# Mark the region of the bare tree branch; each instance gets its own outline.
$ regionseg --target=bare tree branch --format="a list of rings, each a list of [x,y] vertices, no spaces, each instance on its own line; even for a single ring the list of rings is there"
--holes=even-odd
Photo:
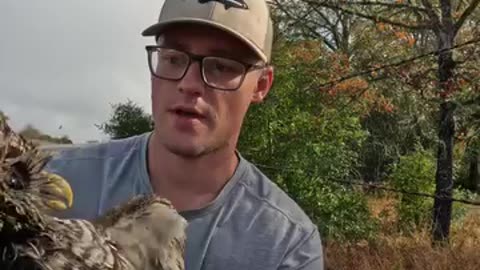
[[[338,18],[342,20],[342,22],[342,40],[340,44],[338,44],[342,51],[350,55],[349,49],[350,49],[349,43],[350,44],[349,40],[350,34],[351,36],[350,30],[351,32],[351,18],[346,18],[346,16],[339,14],[338,15],[336,15],[340,17]]]
[[[328,1],[322,2],[311,0],[305,0],[303,1],[311,4],[328,8],[335,10],[338,10],[344,13],[360,17],[371,20],[375,22],[379,22],[414,30],[433,29],[433,24],[409,24],[397,21],[392,20],[384,17],[367,14],[355,11],[342,7],[337,3],[333,4]]]
[[[316,13],[324,19],[328,27],[325,28],[329,29],[329,30],[333,37],[336,45],[336,49],[338,49],[340,47],[339,45],[341,41],[340,42],[340,38],[338,34],[338,25],[340,21],[340,19],[338,15],[337,14],[337,19],[334,25],[328,18],[318,7],[319,6],[313,6],[309,5]]]
[[[433,51],[395,62],[379,66],[366,69],[362,71],[353,73],[342,77],[338,79],[332,80],[321,84],[317,87],[326,87],[346,80],[365,75],[369,75],[373,72],[381,71],[381,70],[393,67],[404,65],[409,63],[423,58],[437,55],[442,53],[473,44],[480,43],[480,38],[476,38],[454,46],[453,47],[440,50]]]
[[[429,11],[428,10],[422,7],[410,4],[402,3],[390,3],[386,2],[370,1],[342,1],[342,4],[348,5],[367,6],[373,6],[384,7],[390,9],[394,8],[395,9],[402,9],[406,8],[410,10],[415,10],[415,11],[427,13]],[[336,3],[338,3],[338,1],[332,1],[330,2]],[[323,1],[325,2],[329,2],[330,1]],[[320,1],[316,1],[317,3]]]
[[[316,29],[308,25],[305,21],[309,15],[311,15],[312,10],[313,12],[313,7],[310,7],[310,11],[306,12],[301,18],[298,18],[286,9],[283,3],[280,3],[279,0],[272,0],[274,1],[270,3],[282,11],[289,19],[294,21],[297,22],[302,22],[303,27],[308,29],[308,33],[307,34],[304,30],[303,33],[306,36],[313,36],[316,38],[320,38],[324,43],[324,44],[332,50],[337,50],[338,48],[333,43],[323,36],[318,33]]]
[[[430,18],[436,25],[440,25],[440,20],[439,16],[435,13],[435,10],[430,1],[431,0],[422,0],[422,4],[426,7],[427,13],[430,17]]]
[[[337,21],[336,19],[335,23],[331,22],[327,15],[324,14],[317,6],[313,6],[309,5],[316,13],[317,14],[323,19],[327,27],[324,27],[330,30],[331,32],[335,32],[336,27],[337,29],[339,19],[337,17]]]
[[[300,23],[304,23],[304,20],[309,16],[311,11],[307,11],[306,13],[301,16],[297,18],[294,18],[293,15],[284,12],[283,5],[278,4],[277,7],[278,8],[286,15],[291,22],[287,23],[287,27],[286,27],[279,33],[277,34],[281,35],[285,33],[287,31],[292,27]],[[273,5],[275,3],[269,3]]]
[[[446,25],[452,24],[453,26],[452,9],[451,4],[451,0],[440,0],[441,4],[441,8],[442,18],[443,27],[448,26]]]
[[[471,14],[478,6],[480,4],[480,0],[472,0],[472,1],[468,7],[465,10],[459,19],[455,24],[455,33],[459,32],[458,31],[462,26],[466,20]]]

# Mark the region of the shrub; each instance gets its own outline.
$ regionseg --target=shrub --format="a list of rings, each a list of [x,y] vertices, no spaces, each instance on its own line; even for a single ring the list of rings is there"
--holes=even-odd
[[[304,89],[317,77],[308,74],[309,70],[302,60],[292,64],[291,59],[279,59],[286,68],[277,70],[275,87],[271,90],[265,104],[250,108],[243,127],[238,148],[242,155],[254,163],[259,164],[261,169],[296,201],[319,227],[323,239],[352,240],[369,238],[373,236],[376,225],[369,212],[366,198],[347,185],[340,184],[334,181],[341,180],[348,181],[358,177],[359,158],[358,152],[367,134],[362,130],[358,115],[347,106],[341,111],[334,107],[330,108],[323,105],[324,92]],[[281,54],[286,58],[291,57],[291,53]],[[312,57],[321,61],[325,58]],[[261,164],[270,166],[264,168]]]
[[[431,152],[419,150],[410,154],[400,157],[400,161],[392,166],[391,183],[396,189],[433,194],[435,190],[435,158]],[[430,221],[432,212],[433,202],[432,198],[401,194],[397,207],[399,222],[402,228],[409,229],[419,226],[421,226]]]

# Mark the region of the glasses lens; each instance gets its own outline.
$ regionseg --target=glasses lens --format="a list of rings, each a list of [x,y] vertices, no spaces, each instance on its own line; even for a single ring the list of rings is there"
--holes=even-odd
[[[151,57],[150,61],[152,70],[153,73],[159,77],[167,79],[180,79],[183,75],[187,66],[189,61],[189,57],[185,53],[177,51],[172,49],[160,48],[156,48],[151,51]]]
[[[216,57],[205,57],[203,64],[203,70],[206,82],[208,84],[212,87],[223,89],[235,89],[239,86],[242,81],[243,77],[245,73],[245,66],[242,64],[234,60]]]

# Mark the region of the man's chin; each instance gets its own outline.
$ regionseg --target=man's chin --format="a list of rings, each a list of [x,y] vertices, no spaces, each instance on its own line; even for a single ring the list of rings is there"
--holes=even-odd
[[[197,136],[193,136],[190,134],[184,134],[175,132],[161,131],[156,131],[156,140],[159,144],[163,145],[163,148],[173,154],[183,158],[190,159],[194,159],[199,158],[217,151],[221,149],[227,145],[226,141],[219,140],[212,140],[213,134],[197,134]]]
[[[216,149],[213,147],[209,147],[201,145],[188,145],[170,144],[166,144],[165,146],[168,151],[180,157],[187,159],[194,159],[199,158],[215,151]]]

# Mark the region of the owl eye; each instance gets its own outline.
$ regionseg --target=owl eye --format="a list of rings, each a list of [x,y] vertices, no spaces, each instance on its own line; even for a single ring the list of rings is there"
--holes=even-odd
[[[9,184],[12,188],[17,189],[22,189],[24,187],[22,183],[22,181],[20,181],[17,177],[13,176],[10,179]]]

